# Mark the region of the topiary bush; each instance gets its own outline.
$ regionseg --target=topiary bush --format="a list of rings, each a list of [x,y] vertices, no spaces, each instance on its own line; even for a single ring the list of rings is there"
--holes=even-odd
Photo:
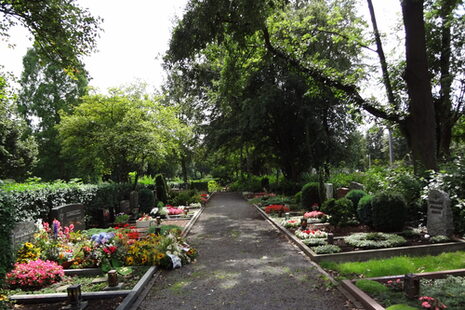
[[[139,199],[140,211],[143,213],[149,213],[155,205],[155,196],[152,190],[151,190],[147,188],[143,188],[139,190]]]
[[[168,189],[166,181],[163,175],[162,174],[158,174],[155,178],[155,185],[156,189],[157,197],[158,200],[164,202],[162,203],[167,203],[168,199]]]
[[[357,212],[358,218],[362,224],[368,225],[371,226],[372,224],[372,204],[373,196],[371,195],[365,195],[360,199],[358,203]]]
[[[405,223],[407,213],[406,204],[404,199],[402,195],[397,193],[382,192],[377,194],[373,197],[372,204],[372,226],[377,230],[387,232],[402,231]]]
[[[352,201],[353,205],[353,213],[355,214],[357,212],[358,204],[361,198],[367,195],[367,194],[365,191],[361,190],[353,189],[355,190],[350,190],[345,197],[346,198]]]
[[[306,184],[302,187],[301,202],[302,207],[307,210],[311,210],[312,209],[312,205],[316,204],[321,205],[320,194],[320,187],[318,182],[311,182]]]
[[[322,206],[320,210],[330,216],[328,221],[331,225],[338,226],[346,226],[355,223],[355,215],[353,212],[353,208],[352,201],[346,198],[342,198],[337,200],[333,198],[325,201]]]

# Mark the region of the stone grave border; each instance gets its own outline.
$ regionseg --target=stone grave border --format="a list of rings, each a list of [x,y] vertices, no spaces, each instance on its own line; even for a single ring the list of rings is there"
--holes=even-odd
[[[375,249],[329,254],[317,254],[313,251],[298,238],[274,219],[264,212],[261,208],[256,205],[252,205],[257,209],[260,214],[268,220],[277,228],[282,232],[308,256],[314,261],[319,262],[325,260],[334,262],[365,261],[370,259],[383,258],[404,255],[414,256],[431,255],[436,255],[445,252],[452,252],[461,250],[465,250],[465,239],[454,238],[455,242],[451,242],[427,245],[406,246],[381,249]]]
[[[350,280],[342,280],[341,285],[359,301],[364,306],[366,310],[384,310],[386,309],[375,300],[355,285],[355,282],[363,279],[352,279]],[[454,270],[451,270],[435,272],[419,273],[411,274],[414,276],[420,278],[435,279],[439,279],[444,278],[450,275],[453,276],[465,276],[465,269],[458,269]],[[382,277],[362,278],[365,280],[370,280],[380,282],[386,282],[392,280],[403,279],[405,275],[397,275],[395,276],[386,276]]]
[[[155,266],[151,266],[131,290],[102,291],[98,292],[83,292],[81,297],[85,300],[108,299],[122,296],[125,297],[116,310],[124,310],[131,309],[133,305],[140,300],[139,305],[145,297],[159,275],[161,271]],[[52,293],[50,294],[41,294],[13,295],[9,296],[9,299],[19,304],[50,303],[55,302],[59,302],[67,300],[67,293]],[[83,269],[64,269],[66,275],[96,275],[103,274],[99,268],[87,268]],[[183,230],[181,236],[186,237],[205,208],[203,205],[190,220]],[[214,195],[212,194],[209,199]]]

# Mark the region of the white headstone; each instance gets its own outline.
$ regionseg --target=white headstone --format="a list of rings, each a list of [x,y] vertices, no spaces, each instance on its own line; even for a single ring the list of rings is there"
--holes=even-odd
[[[324,185],[325,187],[325,193],[326,199],[329,199],[334,198],[334,188],[333,184],[329,183],[325,183]]]

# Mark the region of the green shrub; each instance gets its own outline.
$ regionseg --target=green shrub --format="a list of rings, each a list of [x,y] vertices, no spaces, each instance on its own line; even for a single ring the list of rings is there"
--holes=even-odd
[[[155,178],[155,184],[157,196],[157,200],[164,202],[162,203],[167,203],[168,199],[168,189],[166,181],[163,175],[162,174],[158,174]]]
[[[169,200],[170,204],[177,206],[184,205],[182,206],[186,206],[193,202],[194,202],[194,197],[196,194],[197,193],[193,190],[183,190],[176,194],[176,196]]]
[[[358,220],[359,218],[360,222],[366,225],[372,225],[372,204],[373,196],[371,195],[365,195],[359,200],[357,210]]]
[[[388,310],[416,310],[419,308],[409,306],[404,304],[395,304],[397,305],[393,305],[385,309]]]
[[[209,181],[208,182],[208,192],[212,193],[214,192],[221,191],[222,189],[222,188],[215,180],[211,180]]]
[[[166,235],[170,232],[174,230],[175,234],[183,232],[182,231],[182,227],[175,225],[163,225],[161,226],[160,227],[161,231],[161,235]],[[147,232],[148,234],[155,233],[156,227],[157,226],[150,226]]]
[[[406,218],[406,204],[404,199],[401,194],[395,193],[382,192],[377,194],[373,197],[372,204],[372,225],[376,230],[388,232],[399,231],[403,229]]]
[[[320,210],[326,214],[330,215],[329,220],[329,224],[336,226],[346,226],[354,223],[355,222],[353,210],[352,201],[346,198],[342,198],[337,200],[333,199],[326,200],[323,204]]]
[[[301,202],[302,207],[307,210],[312,210],[312,205],[316,204],[321,205],[320,192],[320,187],[318,182],[311,182],[306,184],[302,187]]]
[[[15,224],[14,211],[14,204],[12,203],[10,195],[6,194],[2,194],[0,197],[0,218],[1,222],[0,229],[0,248],[2,249],[0,252],[0,287],[6,273],[10,268],[13,260],[10,235],[13,228]]]
[[[151,190],[147,188],[143,188],[139,190],[139,198],[140,212],[145,213],[149,213],[155,205],[155,196],[152,190]]]
[[[270,184],[270,190],[275,193],[278,193],[290,196],[294,195],[301,190],[302,186],[302,184],[298,182],[290,181],[285,179],[281,180],[281,181],[273,183]]]
[[[367,194],[365,191],[361,190],[353,189],[355,190],[350,190],[345,197],[346,198],[352,201],[353,205],[353,213],[355,214],[357,212],[358,204],[361,198],[367,195]]]
[[[301,203],[302,193],[300,190],[299,192],[298,192],[294,195],[294,199],[297,204],[300,204]]]

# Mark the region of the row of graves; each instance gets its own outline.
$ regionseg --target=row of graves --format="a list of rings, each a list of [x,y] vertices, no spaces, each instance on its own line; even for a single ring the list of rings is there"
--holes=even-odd
[[[186,206],[159,205],[154,207],[149,214],[139,214],[138,196],[136,191],[130,193],[130,201],[122,201],[113,222],[109,222],[108,210],[102,212],[104,226],[88,228],[85,223],[85,206],[81,204],[72,204],[54,207],[51,211],[49,221],[26,221],[17,223],[11,234],[11,240],[16,257],[16,262],[12,270],[6,274],[5,283],[8,289],[1,291],[0,304],[24,309],[53,309],[79,309],[99,307],[101,309],[128,309],[154,274],[159,268],[170,269],[179,268],[195,260],[197,256],[196,249],[187,244],[184,238],[200,214],[209,198],[207,193],[202,193],[202,203],[196,203]]]
[[[454,235],[453,214],[451,207],[451,200],[445,191],[436,190],[430,190],[427,200],[427,219],[426,226],[413,228],[404,225],[400,231],[378,231],[366,225],[350,225],[339,227],[331,223],[331,214],[316,204],[312,205],[312,210],[291,210],[287,204],[274,204],[270,205],[266,203],[266,196],[270,197],[269,201],[276,201],[274,194],[270,193],[245,193],[246,198],[256,202],[258,196],[260,203],[253,204],[261,214],[280,230],[308,256],[314,261],[323,264],[341,264],[347,262],[362,262],[377,259],[384,259],[392,257],[414,257],[440,254],[465,250],[465,240],[458,236]],[[399,305],[389,308],[382,306],[383,301],[370,296],[370,290],[364,291],[356,285],[362,275],[354,279],[348,279],[338,283],[359,300],[366,309],[417,309],[421,308],[436,309],[444,309],[448,306],[433,297],[422,296],[422,284],[424,280],[435,281],[451,277],[459,277],[458,281],[462,281],[465,289],[465,269],[423,273],[422,272],[363,279],[382,284],[383,288],[404,292],[402,296],[413,303],[418,302],[418,308],[405,305]],[[325,184],[326,199],[342,199],[353,190],[363,190],[363,185],[353,182],[350,188],[342,188],[334,189],[333,184]],[[449,306],[448,309],[465,309],[464,304],[458,307]],[[384,291],[380,296],[392,296]]]

